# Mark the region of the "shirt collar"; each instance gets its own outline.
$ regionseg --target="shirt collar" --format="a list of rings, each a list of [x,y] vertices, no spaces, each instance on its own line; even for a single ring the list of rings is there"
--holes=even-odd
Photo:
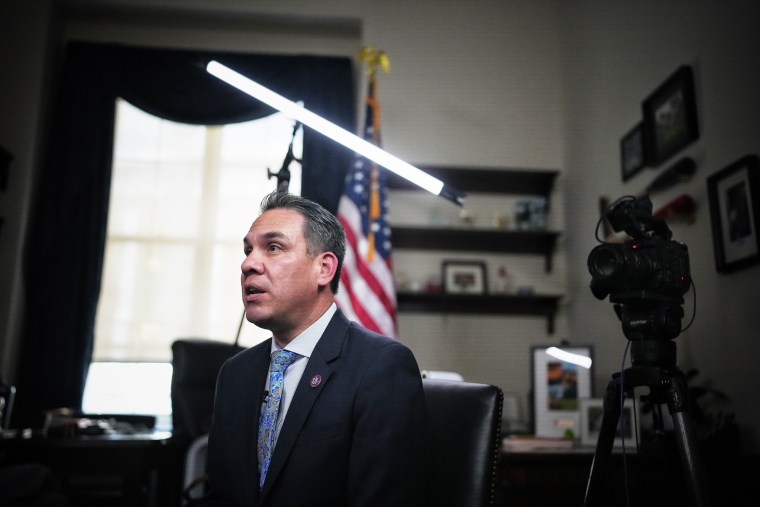
[[[284,349],[294,352],[300,356],[309,358],[312,354],[315,347],[324,332],[337,309],[336,303],[332,303],[331,305],[320,318],[290,342]],[[272,353],[280,349],[277,345],[275,340],[272,338],[271,351]]]

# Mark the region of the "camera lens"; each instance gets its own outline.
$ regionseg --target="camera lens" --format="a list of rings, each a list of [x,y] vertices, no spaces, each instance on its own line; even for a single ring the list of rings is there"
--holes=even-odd
[[[590,274],[595,278],[602,279],[610,279],[619,275],[626,265],[626,258],[619,246],[602,244],[595,247],[589,255],[587,263]]]

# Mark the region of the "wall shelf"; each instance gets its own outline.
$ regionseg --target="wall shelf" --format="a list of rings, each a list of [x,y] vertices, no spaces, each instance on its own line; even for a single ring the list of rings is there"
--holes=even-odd
[[[548,273],[552,268],[552,256],[560,233],[545,231],[528,231],[485,229],[451,228],[393,227],[391,233],[394,248],[408,249],[450,251],[467,251],[528,254],[541,254],[545,256],[545,269]]]
[[[554,320],[561,295],[485,295],[399,292],[397,296],[397,306],[399,312],[408,313],[446,313],[469,314],[504,315],[532,315],[545,317],[547,321],[547,332],[552,335],[554,331]]]
[[[545,262],[545,271],[550,273],[553,263],[553,257],[560,232],[537,230],[518,230],[454,227],[392,226],[391,236],[394,249],[543,255]],[[501,294],[485,295],[413,293],[401,292],[396,295],[399,313],[419,313],[513,315],[539,316],[546,318],[548,334],[553,334],[560,295],[513,295]],[[416,164],[420,169],[438,178],[451,187],[466,194],[472,193],[535,196],[545,197],[548,212],[550,199],[559,170],[468,167],[445,167],[421,164]],[[392,190],[419,190],[419,188],[394,174],[389,174],[388,187]]]
[[[443,167],[428,165],[416,165],[422,170],[443,181],[448,185],[462,192],[472,192],[523,195],[537,195],[547,197],[547,202],[559,172],[555,170],[509,169],[487,169],[483,168]],[[420,188],[393,173],[389,173],[388,185],[390,189],[418,190]]]

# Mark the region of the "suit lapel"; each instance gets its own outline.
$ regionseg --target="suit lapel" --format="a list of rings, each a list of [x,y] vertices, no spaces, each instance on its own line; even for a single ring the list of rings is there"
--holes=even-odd
[[[309,360],[295,393],[276,444],[270,465],[261,494],[262,499],[268,493],[291,452],[299,434],[307,418],[333,371],[330,365],[340,354],[341,349],[349,328],[349,322],[339,310],[334,315],[316,346]],[[312,381],[318,374],[321,379],[317,386],[313,387]]]

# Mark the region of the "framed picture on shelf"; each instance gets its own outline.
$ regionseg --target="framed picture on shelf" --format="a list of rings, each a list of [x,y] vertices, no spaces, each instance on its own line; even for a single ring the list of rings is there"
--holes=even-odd
[[[642,123],[639,123],[625,134],[625,136],[620,140],[621,156],[622,182],[625,182],[642,170],[645,166],[645,160]]]
[[[726,273],[733,272],[760,262],[760,236],[757,228],[760,223],[760,206],[758,194],[758,188],[760,184],[760,162],[756,155],[747,155],[706,178],[711,218],[715,261],[717,271]]]
[[[487,285],[486,278],[486,266],[484,262],[478,261],[444,261],[442,267],[443,291],[448,294],[485,294]]]
[[[603,416],[603,398],[580,398],[579,403],[580,442],[582,446],[592,447],[596,446],[600,433]],[[632,403],[626,403],[623,407],[618,423],[617,430],[613,443],[613,447],[618,448],[625,446],[630,448],[635,446],[639,438],[638,415],[634,413],[635,407]]]
[[[646,156],[646,163],[654,168],[688,145],[699,137],[696,102],[693,74],[691,66],[682,66],[642,102],[644,152]]]
[[[579,433],[579,399],[592,397],[593,377],[593,350],[591,346],[533,346],[531,350],[534,432],[536,436],[547,437],[565,437],[569,433],[576,437]]]

